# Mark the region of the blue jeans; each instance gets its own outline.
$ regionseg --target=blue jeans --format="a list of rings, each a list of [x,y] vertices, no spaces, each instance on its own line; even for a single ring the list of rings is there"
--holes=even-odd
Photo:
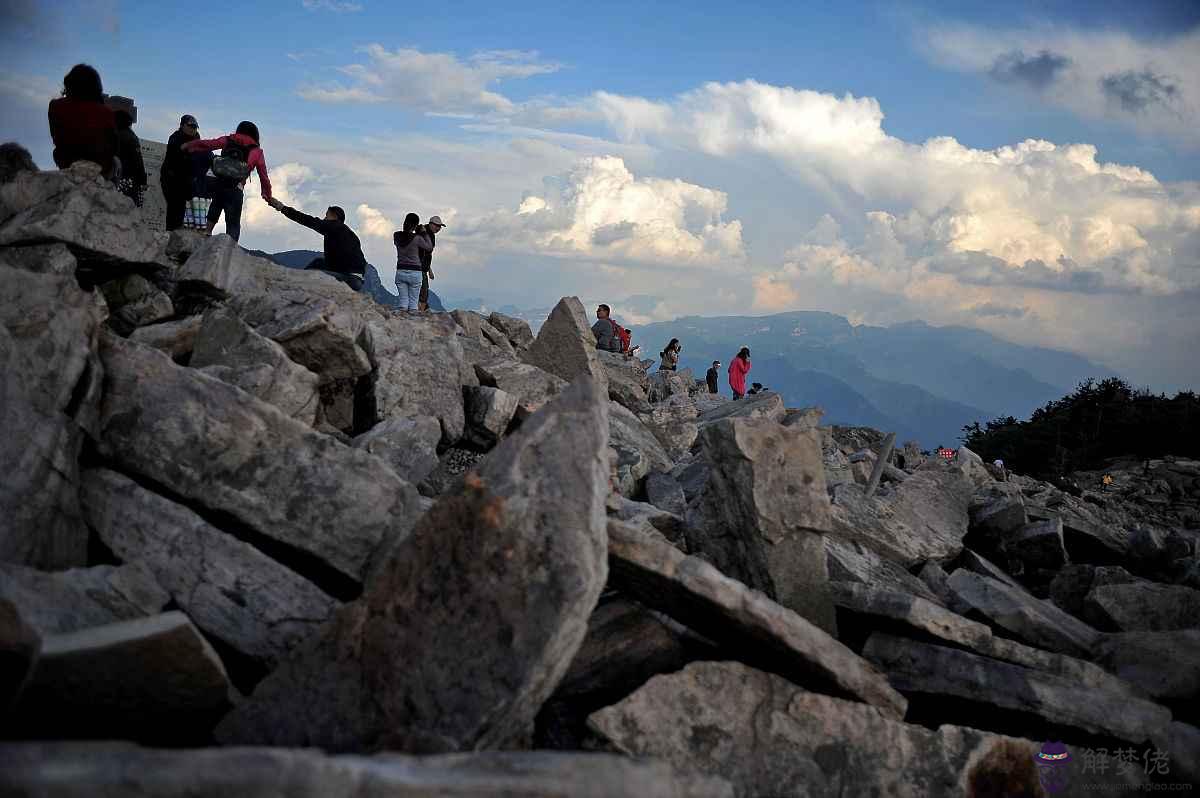
[[[396,274],[396,284],[399,295],[399,309],[412,311],[417,310],[422,280],[422,272],[420,271],[398,268]]]
[[[242,189],[235,184],[218,181],[213,191],[213,195],[207,218],[210,225],[215,225],[224,210],[225,216],[226,231],[235,241],[240,239],[240,219],[244,197]]]

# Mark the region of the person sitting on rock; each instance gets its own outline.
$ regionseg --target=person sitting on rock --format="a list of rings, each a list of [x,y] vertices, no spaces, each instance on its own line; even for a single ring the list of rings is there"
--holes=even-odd
[[[112,109],[105,105],[101,78],[94,68],[86,64],[76,64],[64,78],[62,97],[51,101],[48,108],[49,129],[54,145],[53,158],[59,169],[65,169],[81,159],[99,164],[106,180],[114,177],[118,147],[115,117]]]
[[[752,383],[750,390],[747,393],[747,395],[756,395],[761,393],[766,390],[762,384],[757,382]]]
[[[748,347],[742,347],[731,363],[728,369],[728,380],[733,393],[734,400],[739,400],[746,395],[746,376],[751,369],[750,351]]]
[[[289,219],[322,234],[324,256],[316,258],[307,265],[305,269],[321,271],[348,285],[355,291],[362,292],[366,263],[359,238],[345,223],[345,212],[340,206],[329,206],[323,219],[307,215],[273,198],[267,202]]]
[[[660,371],[676,371],[678,366],[679,354],[681,350],[681,345],[678,339],[672,338],[668,345],[660,354]]]
[[[616,323],[611,318],[611,310],[608,304],[599,304],[596,311],[597,320],[591,328],[596,340],[597,349],[613,352],[622,352],[622,346]]]
[[[718,394],[719,376],[719,369],[722,363],[718,360],[714,360],[711,367],[706,374],[706,382],[709,394]]]

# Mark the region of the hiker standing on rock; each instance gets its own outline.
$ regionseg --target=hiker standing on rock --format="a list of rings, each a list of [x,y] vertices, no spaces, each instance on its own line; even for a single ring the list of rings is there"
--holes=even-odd
[[[53,156],[56,166],[65,170],[77,161],[84,160],[98,163],[105,179],[113,179],[118,147],[114,111],[104,104],[101,78],[94,68],[86,64],[77,64],[64,76],[62,97],[51,101],[48,108],[49,129],[54,145]]]
[[[396,284],[399,295],[399,310],[416,311],[418,307],[422,278],[425,268],[421,255],[422,251],[431,252],[434,247],[428,235],[419,230],[419,216],[414,213],[408,213],[405,218],[402,231],[394,231],[393,240],[397,249]]]
[[[721,365],[720,360],[714,360],[711,367],[706,374],[706,381],[709,394],[717,394],[719,389],[719,369]]]
[[[681,350],[681,345],[678,339],[673,338],[666,347],[660,354],[660,371],[676,371],[678,366],[679,354]]]
[[[748,347],[743,347],[732,361],[728,369],[728,380],[733,393],[734,400],[740,400],[746,393],[746,377],[751,369],[750,351]]]
[[[223,211],[225,215],[226,232],[236,241],[240,239],[241,227],[240,223],[244,198],[243,189],[252,172],[257,170],[260,179],[262,199],[269,203],[272,198],[270,183],[258,128],[253,122],[243,121],[237,127],[235,133],[209,140],[199,139],[185,143],[182,148],[185,153],[221,150],[221,155],[213,160],[211,168],[216,178],[212,200],[207,219],[207,234],[211,235]]]
[[[200,139],[197,119],[188,113],[181,116],[179,128],[170,135],[160,170],[160,184],[166,203],[166,218],[165,229],[171,231],[182,227],[187,203],[194,195],[193,157],[183,152],[183,144]]]
[[[425,233],[429,239],[431,246],[430,250],[420,250],[420,255],[423,267],[422,280],[418,301],[418,309],[422,311],[428,311],[429,284],[430,280],[435,279],[431,266],[433,248],[436,248],[436,236],[445,226],[440,217],[436,215],[431,217],[425,225],[419,226],[418,230]]]
[[[365,260],[359,238],[345,223],[345,212],[340,206],[330,206],[321,220],[285,205],[277,199],[272,198],[267,202],[289,219],[322,234],[324,256],[316,258],[306,266],[306,270],[319,270],[350,286],[355,291],[361,291],[364,282]]]

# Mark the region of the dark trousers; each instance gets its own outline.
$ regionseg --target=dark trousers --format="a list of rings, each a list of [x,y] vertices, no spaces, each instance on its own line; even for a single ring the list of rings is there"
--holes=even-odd
[[[209,224],[215,225],[224,211],[225,217],[226,231],[235,241],[240,239],[240,220],[244,197],[242,189],[235,184],[219,182],[215,188],[207,219]]]
[[[422,282],[419,294],[418,303],[427,307],[429,295],[429,278],[428,271],[424,271],[422,274]]]
[[[323,257],[317,257],[306,266],[306,270],[317,270],[329,275],[351,287],[355,292],[361,292],[363,287],[363,278],[356,274],[332,271],[325,268],[325,261]]]
[[[165,229],[169,231],[182,228],[186,209],[186,204],[190,198],[187,187],[181,190],[177,187],[167,185],[164,189],[164,197],[166,201],[166,218]]]

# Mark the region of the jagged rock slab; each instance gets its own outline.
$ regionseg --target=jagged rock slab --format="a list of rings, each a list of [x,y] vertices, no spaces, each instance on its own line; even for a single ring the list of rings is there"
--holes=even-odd
[[[487,449],[492,448],[504,434],[515,416],[518,406],[518,401],[516,397],[499,389],[487,386],[464,387],[464,397],[467,424],[465,438],[468,443]]]
[[[1015,532],[1029,522],[1024,503],[1020,491],[1004,482],[973,498],[969,510],[971,532],[989,538],[997,535],[1004,536]]]
[[[664,511],[682,517],[686,512],[686,501],[682,486],[668,473],[654,471],[647,475],[645,483],[647,502]]]
[[[1173,702],[1200,701],[1200,630],[1189,629],[1166,632],[1132,632],[1104,635],[1095,647],[1095,662],[1158,700]]]
[[[962,541],[967,532],[967,511],[973,485],[960,471],[952,467],[935,463],[920,469],[902,483],[890,485],[867,498],[861,486],[850,483],[839,484],[834,489],[832,501],[832,531],[849,540],[857,540],[888,558],[908,567],[928,559],[944,560],[957,555],[962,549]]]
[[[528,421],[517,434],[506,439],[468,480],[465,493],[443,498],[421,518],[412,534],[388,550],[361,599],[343,608],[326,628],[261,683],[253,695],[220,724],[217,736],[224,742],[316,745],[331,750],[467,750],[501,746],[527,732],[539,708],[557,686],[586,634],[587,622],[606,580],[605,531],[607,397],[603,387],[585,378]]]
[[[217,308],[205,314],[195,342],[189,365],[237,387],[279,409],[287,415],[309,426],[315,422],[319,405],[318,375],[290,359],[282,346],[261,335],[226,308]]]
[[[48,733],[60,736],[128,736],[138,739],[195,739],[203,736],[229,705],[230,686],[220,658],[182,612],[170,612],[159,615],[116,623],[67,634],[45,636],[38,667],[17,708],[18,726],[34,737]]]
[[[647,396],[648,377],[637,361],[622,354],[597,349],[596,355],[607,376],[610,399],[617,402],[632,412],[641,415],[652,411]]]
[[[636,756],[662,758],[683,770],[721,775],[733,782],[738,795],[807,798],[811,796],[895,796],[899,798],[927,798],[931,796],[1042,795],[1033,761],[1040,744],[947,724],[936,731],[894,720],[876,708],[806,691],[779,677],[729,662],[698,662],[675,674],[657,676],[623,702],[593,714],[588,722],[623,752]]]
[[[20,246],[0,247],[0,265],[7,267],[26,271],[67,276],[74,276],[79,262],[65,244],[31,244]]]
[[[462,329],[464,337],[468,340],[480,344],[479,350],[492,352],[494,357],[516,359],[516,351],[507,336],[489,322],[487,318],[476,312],[456,309],[449,314]]]
[[[158,349],[177,360],[191,354],[203,320],[203,316],[195,315],[172,321],[141,327],[133,331],[129,337],[132,341]]]
[[[1131,583],[1094,586],[1085,598],[1085,604],[1091,611],[1091,617],[1096,618],[1098,627],[1110,631],[1164,631],[1200,628],[1200,590],[1180,585],[1168,585],[1142,581]]]
[[[0,711],[6,715],[21,695],[33,671],[41,651],[41,636],[23,620],[17,607],[8,600],[0,598]]]
[[[0,246],[24,243],[62,242],[76,252],[90,256],[129,262],[152,263],[161,259],[165,242],[141,222],[142,218],[129,198],[112,189],[112,184],[100,178],[99,166],[86,162],[80,162],[63,171],[24,172],[0,187]]]
[[[1156,704],[1121,693],[1084,688],[1067,679],[956,649],[876,633],[867,642],[862,654],[886,672],[891,683],[914,702],[952,698],[985,708],[1000,709],[1045,722],[1058,730],[1078,730],[1087,734],[1137,744],[1159,737],[1172,720],[1170,712]]]
[[[442,427],[442,444],[451,445],[462,437],[465,426],[462,387],[468,369],[452,318],[445,314],[408,315],[398,314],[371,320],[368,324],[369,353],[376,372],[372,375],[377,417],[381,419],[419,415],[438,417]]]
[[[1116,694],[1126,694],[1139,698],[1146,698],[1149,694],[1137,685],[1118,677],[1101,667],[1091,662],[1029,646],[1007,638],[994,635],[989,639],[973,647],[974,651],[985,656],[1042,671],[1064,678],[1079,686]]]
[[[414,484],[421,483],[439,464],[437,447],[442,435],[442,429],[439,420],[430,415],[388,419],[378,424],[368,431],[354,438],[351,444],[356,448],[364,450],[381,458],[403,479]]]
[[[140,274],[131,274],[120,278],[103,283],[100,288],[111,311],[110,325],[121,332],[128,332],[135,328],[167,319],[174,315],[174,306],[169,296]]]
[[[86,564],[87,531],[81,522],[77,496],[77,462],[85,431],[93,424],[100,386],[100,370],[96,350],[97,337],[105,312],[102,298],[81,291],[73,274],[39,273],[0,266],[0,429],[0,461],[5,464],[6,475],[0,482],[0,562],[12,562],[53,569]]]
[[[169,236],[165,248],[165,254],[167,258],[181,264],[208,239],[204,231],[188,229],[178,229],[169,232]]]
[[[193,505],[225,514],[259,534],[309,554],[348,578],[359,581],[369,558],[385,536],[398,534],[416,520],[416,489],[389,470],[379,468],[377,458],[314,431],[272,407],[217,379],[175,364],[160,352],[106,336],[100,349],[105,370],[105,393],[101,408],[99,450],[123,469],[155,482]]]
[[[703,410],[697,418],[697,422],[701,428],[725,419],[738,418],[764,418],[781,422],[786,416],[786,409],[782,398],[778,393],[768,392],[752,396],[745,397],[741,400],[721,402],[711,409]]]
[[[956,595],[949,585],[949,576],[939,563],[931,560],[925,563],[916,574],[921,581],[937,599],[938,603],[959,614],[966,615],[972,607]]]
[[[1083,564],[1072,564],[1064,567],[1052,580],[1049,587],[1049,596],[1057,606],[1094,625],[1097,619],[1090,616],[1090,608],[1085,600],[1092,588],[1106,585],[1138,582],[1140,579],[1119,566],[1098,566]]]
[[[913,595],[937,604],[945,604],[943,597],[931,589],[923,582],[900,565],[883,557],[857,541],[845,540],[834,534],[825,535],[825,548],[828,577],[832,581],[854,582]]]
[[[190,510],[148,491],[126,477],[108,470],[84,471],[81,492],[89,523],[106,545],[123,561],[138,561],[151,569],[162,587],[202,630],[235,650],[271,668],[330,617],[338,603],[311,583],[251,546],[210,525]]]
[[[1025,590],[1019,583],[1000,567],[986,558],[968,548],[963,550],[957,561],[959,568],[996,580],[1021,591]]]
[[[500,361],[475,365],[475,371],[480,384],[497,388],[517,397],[519,401],[517,417],[523,419],[537,410],[562,392],[568,386],[566,381],[535,366],[524,363],[505,361]]]
[[[795,426],[804,429],[817,429],[824,414],[824,410],[819,407],[810,407],[806,408],[787,408],[781,422],[785,426]]]
[[[677,770],[662,762],[634,760],[614,754],[538,752],[491,752],[424,757],[383,754],[374,757],[328,756],[318,751],[263,748],[173,750],[140,748],[123,743],[0,743],[0,762],[5,763],[5,779],[19,794],[49,798],[381,798],[607,798],[626,795],[641,798],[733,798],[732,787],[721,778]]]
[[[701,558],[687,556],[668,544],[622,524],[609,524],[609,559],[613,585],[646,606],[664,612],[694,631],[726,646],[735,656],[780,674],[798,684],[874,705],[883,713],[896,718],[903,717],[906,704],[879,672],[831,636],[799,615],[722,574]]]
[[[492,312],[488,318],[490,324],[504,333],[516,351],[528,348],[534,341],[534,336],[527,321],[497,312]]]
[[[824,534],[830,527],[830,510],[818,440],[814,431],[785,427],[767,418],[741,418],[712,423],[700,432],[701,454],[712,470],[702,496],[689,506],[689,550],[705,557],[723,573],[761,591],[832,634],[837,626],[829,596]]]
[[[26,623],[43,635],[62,634],[159,613],[170,600],[170,595],[158,583],[150,569],[138,562],[120,566],[98,566],[54,572],[46,572],[20,566],[0,564],[0,597],[14,603]]]
[[[630,497],[640,494],[644,478],[653,471],[669,471],[672,465],[671,459],[652,432],[630,411],[616,402],[611,402],[609,413],[609,446],[616,454],[617,477],[621,494]]]
[[[560,299],[539,331],[536,339],[521,355],[524,362],[536,366],[569,382],[582,375],[587,375],[607,387],[607,375],[596,354],[596,342],[580,300],[574,296]]]
[[[684,551],[687,551],[687,527],[683,518],[651,504],[630,500],[618,494],[614,494],[609,497],[607,508],[610,517],[649,534],[661,535],[663,539]]]
[[[1066,654],[1088,658],[1101,633],[1061,610],[1048,601],[1039,600],[1023,590],[964,569],[958,569],[950,576],[949,587],[964,601],[993,627],[999,628],[1031,645]]]
[[[686,395],[674,395],[652,406],[649,413],[643,413],[640,417],[656,436],[673,460],[679,460],[685,457],[693,447],[698,436],[699,426],[696,422],[698,411],[696,403],[693,398]]]
[[[834,603],[839,609],[867,618],[870,625],[882,624],[887,628],[901,626],[967,648],[976,649],[987,644],[993,636],[988,626],[967,619],[925,599],[899,592],[881,589],[862,584],[843,582],[832,582],[830,586]]]

